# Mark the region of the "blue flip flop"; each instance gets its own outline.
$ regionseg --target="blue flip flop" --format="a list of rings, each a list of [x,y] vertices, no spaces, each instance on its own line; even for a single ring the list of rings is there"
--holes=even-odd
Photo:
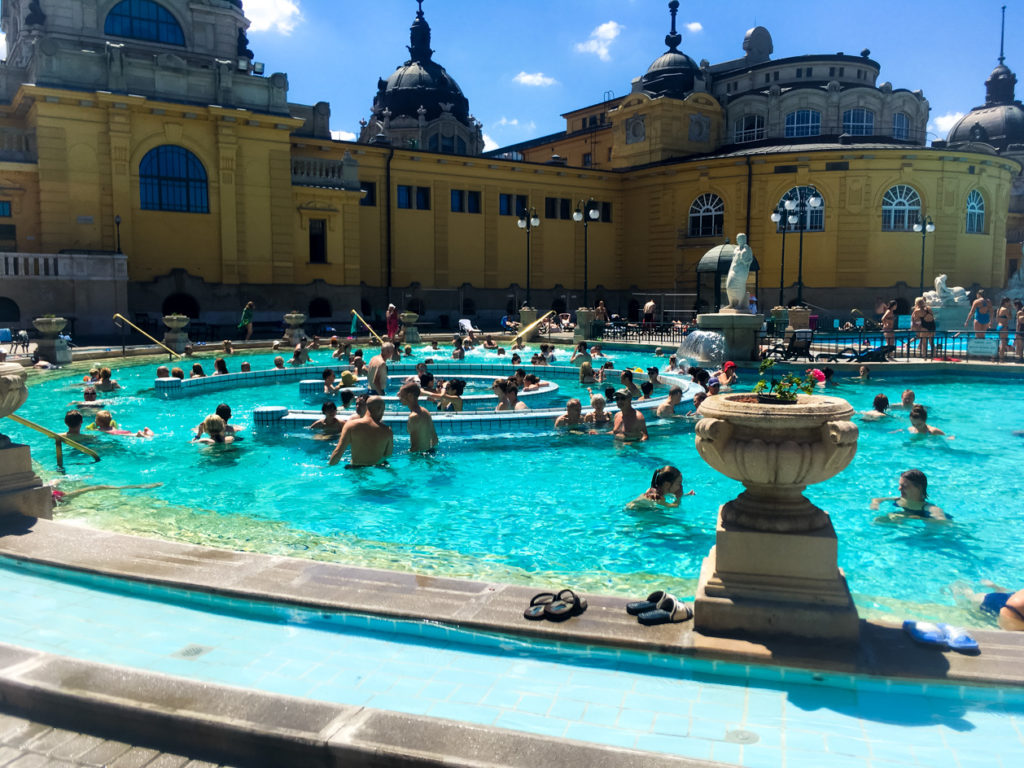
[[[980,650],[977,642],[964,628],[956,627],[946,624],[938,624],[937,626],[943,631],[945,642],[950,649],[963,653],[976,653]]]
[[[649,595],[646,600],[627,603],[626,608],[627,612],[631,615],[638,615],[642,613],[656,609],[660,601],[669,596],[669,592],[662,590],[657,590]]]
[[[944,625],[928,622],[907,620],[903,622],[903,630],[916,642],[927,645],[943,646],[947,646],[946,634],[943,628]]]

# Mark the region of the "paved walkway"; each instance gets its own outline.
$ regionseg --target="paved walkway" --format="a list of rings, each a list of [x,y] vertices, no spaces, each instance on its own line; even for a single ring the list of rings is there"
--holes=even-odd
[[[59,728],[0,712],[0,768],[139,768],[217,768],[217,764],[192,759],[185,755],[170,753]]]

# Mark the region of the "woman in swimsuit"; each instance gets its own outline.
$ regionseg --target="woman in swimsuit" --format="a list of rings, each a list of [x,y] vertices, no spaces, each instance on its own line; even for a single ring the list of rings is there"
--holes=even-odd
[[[984,596],[981,602],[981,610],[990,613],[996,613],[999,625],[1002,629],[1010,631],[1024,631],[1024,588],[1015,593],[1011,593],[1002,591],[989,593]]]
[[[1014,303],[1016,311],[1015,320],[1015,331],[1014,348],[1016,361],[1021,362],[1024,357],[1024,304],[1019,300],[1015,300]]]
[[[1004,360],[1009,350],[1009,333],[1012,320],[1011,315],[1010,298],[1003,298],[996,313],[997,332],[999,333],[999,345],[997,354],[998,360]]]
[[[880,520],[898,521],[909,518],[918,518],[937,521],[949,521],[950,519],[941,508],[927,501],[927,478],[924,473],[916,469],[912,469],[901,474],[899,482],[900,497],[883,497],[873,499],[870,506],[871,510],[878,510],[883,502],[892,502],[897,509],[889,513],[887,517]]]
[[[918,297],[915,302],[915,307],[912,314],[912,326],[918,329],[919,351],[922,357],[930,357],[934,355],[934,336],[936,328],[936,323],[932,309],[928,306],[923,297]]]
[[[977,292],[976,298],[972,304],[964,324],[965,328],[973,315],[974,319],[974,329],[976,333],[976,338],[983,338],[991,323],[991,318],[992,302],[984,296],[984,291],[980,288]]]
[[[654,472],[649,490],[628,504],[628,509],[637,509],[675,508],[679,506],[682,495],[695,495],[693,490],[685,494],[682,491],[682,478],[680,470],[668,464]],[[673,501],[669,501],[669,497],[673,497]]]
[[[897,319],[896,314],[897,303],[892,301],[887,304],[885,312],[880,321],[886,345],[895,345],[895,335],[894,331]]]

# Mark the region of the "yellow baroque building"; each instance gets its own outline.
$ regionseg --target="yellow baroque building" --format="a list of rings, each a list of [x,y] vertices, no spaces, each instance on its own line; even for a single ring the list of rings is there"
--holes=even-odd
[[[925,147],[928,106],[922,94],[876,83],[880,67],[867,54],[772,58],[772,38],[761,26],[747,32],[739,60],[697,64],[680,50],[673,1],[667,48],[623,97],[569,112],[561,133],[484,154],[481,127],[457,83],[432,56],[429,27],[421,9],[410,27],[410,57],[379,88],[355,142],[331,140],[328,104],[290,104],[286,74],[266,74],[249,49],[241,0],[5,0],[2,9],[9,56],[0,68],[0,323],[22,327],[31,316],[52,312],[72,316],[82,336],[110,334],[113,311],[152,321],[161,313],[180,310],[213,327],[231,326],[245,301],[255,300],[258,320],[271,321],[296,308],[325,323],[345,319],[353,306],[378,319],[390,300],[443,325],[465,315],[490,324],[528,299],[541,308],[565,310],[599,298],[624,315],[650,294],[673,295],[693,310],[697,261],[709,248],[746,231],[760,266],[757,285],[763,306],[797,296],[837,314],[881,295],[910,299],[939,272],[953,285],[1002,287],[1007,271],[1006,219],[1019,162],[975,144]],[[935,223],[925,238],[912,230],[919,219]],[[540,223],[525,230],[517,226],[524,214]],[[579,209],[587,211],[583,227],[572,216]]]

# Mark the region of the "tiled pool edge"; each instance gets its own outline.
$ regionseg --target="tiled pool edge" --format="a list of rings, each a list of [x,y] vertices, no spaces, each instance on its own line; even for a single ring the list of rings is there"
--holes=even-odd
[[[358,613],[381,618],[433,622],[468,630],[536,638],[544,642],[619,649],[626,651],[752,665],[785,666],[804,670],[894,678],[892,686],[910,681],[967,686],[1024,686],[1024,664],[1024,637],[1019,633],[978,631],[983,653],[975,658],[915,646],[896,626],[862,621],[862,642],[859,649],[807,645],[780,640],[763,643],[704,636],[689,630],[690,623],[641,628],[624,613],[624,598],[588,594],[590,608],[583,616],[561,624],[522,621],[522,608],[536,590],[566,585],[537,584],[537,588],[485,583],[226,550],[124,535],[56,522],[11,518],[0,522],[0,556],[175,588],[228,597]]]
[[[487,765],[533,768],[538,765],[556,765],[568,768],[722,768],[722,764],[549,737],[454,721],[307,700],[116,667],[0,644],[0,706],[9,712],[122,740],[130,740],[158,748],[179,748],[187,744],[191,754],[222,762],[250,766],[436,766],[476,768]]]

